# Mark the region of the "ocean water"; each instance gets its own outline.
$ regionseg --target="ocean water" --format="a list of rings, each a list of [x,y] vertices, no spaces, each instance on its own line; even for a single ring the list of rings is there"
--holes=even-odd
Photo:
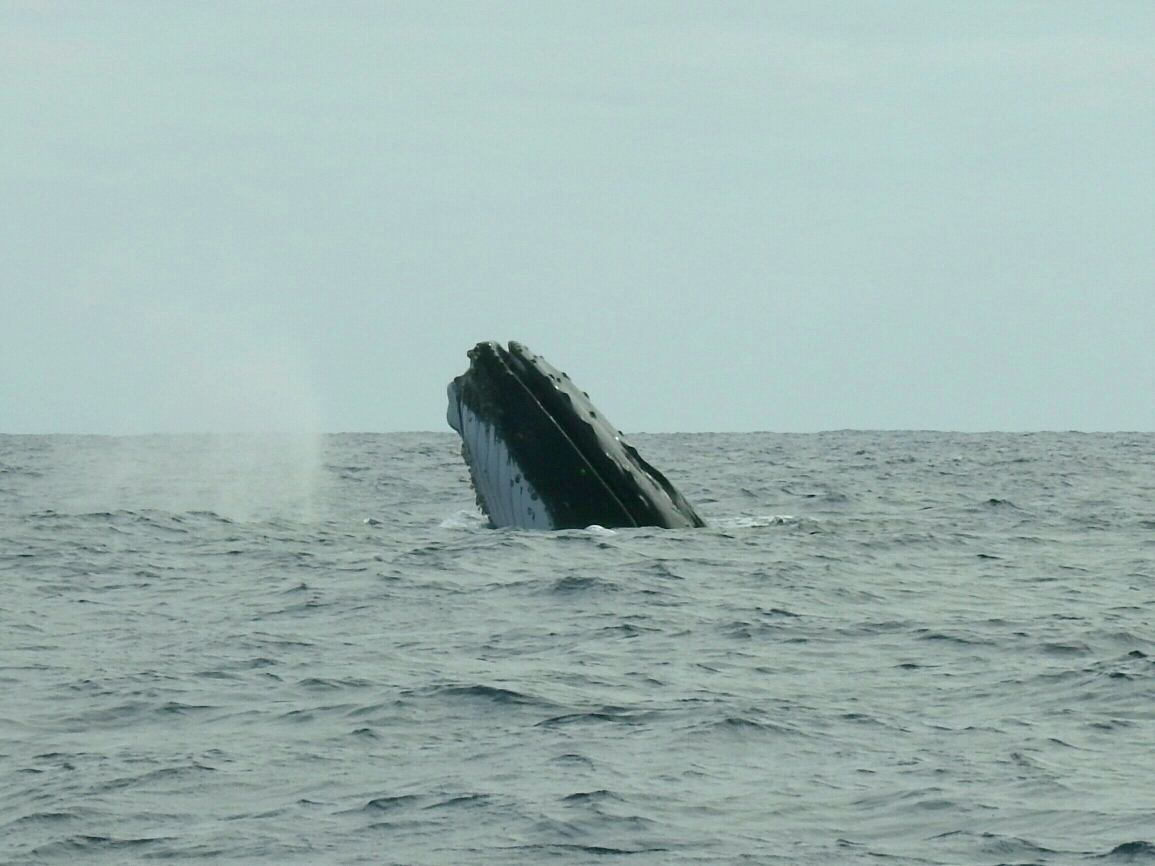
[[[701,863],[831,864],[1155,863],[1155,434],[985,434],[838,432],[812,435],[716,434],[631,437],[710,521],[708,529],[535,532],[487,529],[476,511],[453,433],[289,437],[0,437],[0,862],[16,864],[175,862],[371,864]]]

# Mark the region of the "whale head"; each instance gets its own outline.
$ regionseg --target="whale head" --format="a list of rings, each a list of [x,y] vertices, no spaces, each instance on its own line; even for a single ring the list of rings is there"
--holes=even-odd
[[[507,349],[494,341],[481,342],[468,352],[470,368],[448,384],[447,422],[462,438],[462,455],[468,466],[478,502],[494,526],[552,529],[581,528],[596,524],[604,527],[657,526],[669,528],[704,526],[703,521],[665,476],[645,461],[570,379],[520,343],[510,342]]]

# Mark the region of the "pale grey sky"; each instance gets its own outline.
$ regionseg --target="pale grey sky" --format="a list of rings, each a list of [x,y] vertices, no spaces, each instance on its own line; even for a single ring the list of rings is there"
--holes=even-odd
[[[137,432],[240,429],[445,430],[445,382],[466,368],[465,351],[479,339],[521,340],[569,373],[625,431],[875,428],[1155,430],[1155,4],[1147,2],[820,2],[545,2],[203,2],[0,0],[0,432]]]

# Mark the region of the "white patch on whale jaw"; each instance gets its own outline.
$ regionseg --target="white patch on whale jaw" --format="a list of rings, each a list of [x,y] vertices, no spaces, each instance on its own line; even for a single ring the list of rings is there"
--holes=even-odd
[[[469,467],[471,478],[480,504],[495,527],[514,527],[530,529],[551,529],[555,528],[544,502],[526,479],[493,425],[486,422],[461,403],[451,391],[447,418],[451,426],[462,436],[462,456]]]

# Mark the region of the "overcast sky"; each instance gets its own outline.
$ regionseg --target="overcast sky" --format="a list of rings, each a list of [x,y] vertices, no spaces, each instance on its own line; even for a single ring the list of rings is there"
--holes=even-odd
[[[520,340],[568,373],[626,431],[889,429],[1155,429],[1155,4],[1148,2],[820,2],[629,2],[159,2],[0,0],[0,432],[128,433],[244,429],[445,430],[445,383],[466,368],[465,350],[481,339]]]

